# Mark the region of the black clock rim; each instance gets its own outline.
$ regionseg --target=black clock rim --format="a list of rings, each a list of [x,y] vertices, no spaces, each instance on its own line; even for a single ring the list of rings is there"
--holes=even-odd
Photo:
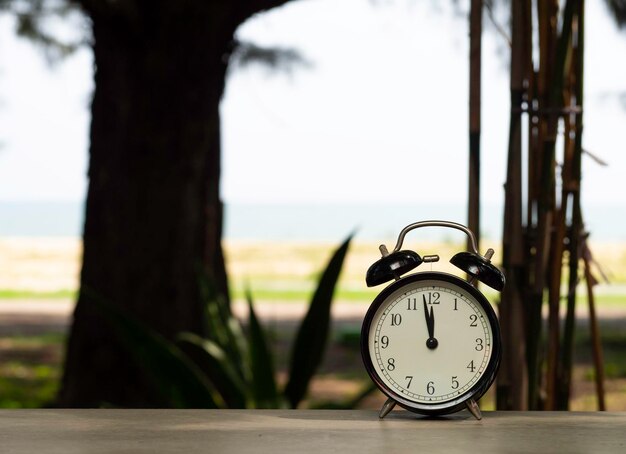
[[[483,294],[475,287],[457,276],[441,272],[422,272],[405,276],[389,285],[379,293],[369,307],[362,324],[360,343],[362,360],[370,378],[385,395],[407,410],[417,413],[428,415],[442,415],[454,413],[465,408],[468,400],[472,399],[476,401],[481,398],[494,382],[498,371],[501,359],[501,337],[499,323],[495,312],[492,306]],[[372,320],[379,307],[389,295],[405,285],[423,280],[439,280],[457,285],[472,295],[483,308],[492,329],[492,355],[483,375],[474,386],[464,393],[456,398],[447,402],[432,404],[420,404],[406,399],[387,386],[380,378],[371,360],[369,352],[369,333]]]

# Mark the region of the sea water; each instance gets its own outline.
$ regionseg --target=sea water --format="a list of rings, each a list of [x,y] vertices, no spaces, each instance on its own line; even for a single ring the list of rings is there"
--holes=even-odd
[[[404,226],[421,220],[438,219],[453,221],[465,224],[467,217],[465,203],[451,204],[310,204],[251,204],[234,203],[225,205],[224,231],[226,239],[270,241],[340,241],[354,231],[356,240],[393,241]],[[82,232],[84,207],[82,202],[0,202],[0,236],[80,236]],[[587,230],[591,232],[593,239],[603,241],[626,241],[626,225],[622,219],[626,206],[606,206],[583,207]],[[485,204],[481,210],[481,237],[496,240],[502,236],[503,206]],[[419,239],[430,240],[463,240],[463,234],[449,229],[425,229],[419,233]]]

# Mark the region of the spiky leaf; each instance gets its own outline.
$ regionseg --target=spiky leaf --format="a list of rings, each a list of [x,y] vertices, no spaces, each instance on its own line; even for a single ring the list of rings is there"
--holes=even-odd
[[[322,275],[312,299],[307,313],[300,326],[291,354],[290,371],[289,380],[284,391],[285,396],[292,408],[296,408],[306,393],[310,380],[321,362],[327,341],[330,322],[330,311],[333,295],[352,236],[352,233],[334,253]]]
[[[275,370],[272,356],[268,348],[266,336],[256,316],[253,305],[252,297],[248,289],[246,294],[249,310],[249,344],[250,366],[252,374],[252,389],[256,408],[275,408],[280,407],[275,379]]]
[[[215,408],[224,406],[222,399],[214,390],[212,385],[197,367],[176,345],[128,314],[88,290],[82,290],[89,294],[89,299],[110,324],[115,333],[141,368],[152,381],[156,389],[167,403],[174,408]]]
[[[251,399],[249,395],[248,386],[228,355],[218,344],[211,340],[203,338],[193,333],[186,332],[177,336],[184,350],[188,352],[195,363],[209,377],[210,381],[221,396],[227,408],[247,408]]]

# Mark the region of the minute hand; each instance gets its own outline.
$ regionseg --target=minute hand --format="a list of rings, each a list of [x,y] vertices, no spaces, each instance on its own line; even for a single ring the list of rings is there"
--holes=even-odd
[[[423,295],[423,298],[424,312],[429,338],[434,338],[434,316],[432,307],[429,308],[427,304],[425,295]]]
[[[432,350],[437,349],[438,343],[437,339],[434,336],[434,314],[432,305],[429,309],[426,299],[424,294],[423,296],[424,312],[429,336],[426,342],[426,347]]]

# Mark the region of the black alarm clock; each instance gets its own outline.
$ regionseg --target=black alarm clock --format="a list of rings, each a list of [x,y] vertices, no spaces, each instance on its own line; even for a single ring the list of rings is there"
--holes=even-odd
[[[372,380],[388,398],[378,416],[383,419],[397,404],[413,412],[428,415],[446,415],[466,408],[478,419],[483,418],[476,401],[489,389],[497,374],[502,352],[499,323],[491,304],[474,284],[479,281],[498,291],[503,289],[505,282],[504,274],[489,261],[494,251],[490,248],[483,257],[478,253],[474,234],[466,227],[455,222],[431,220],[410,224],[401,231],[394,249],[390,254],[384,245],[379,246],[383,257],[369,268],[366,275],[367,286],[375,286],[392,281],[374,300],[366,313],[361,332],[361,352],[365,367]],[[412,250],[401,250],[405,235],[413,229],[433,226],[457,229],[467,234],[470,240],[471,250],[459,252],[449,261],[468,275],[469,280],[444,272],[429,271],[406,274],[425,262],[435,263],[440,259],[438,255],[421,256]]]

